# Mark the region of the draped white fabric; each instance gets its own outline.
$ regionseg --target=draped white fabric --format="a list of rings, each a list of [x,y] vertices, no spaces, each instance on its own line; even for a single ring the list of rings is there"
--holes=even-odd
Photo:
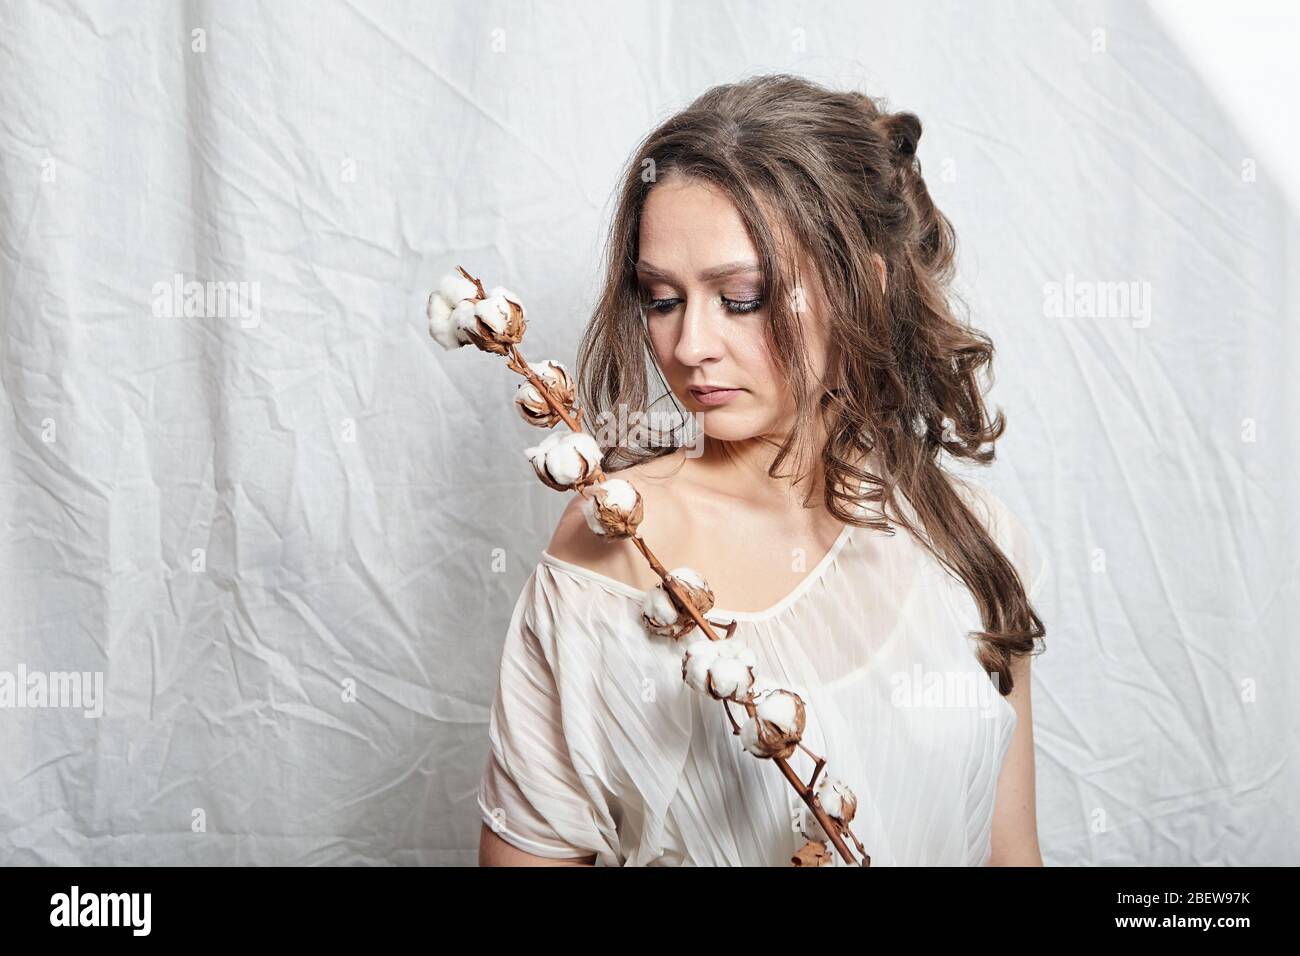
[[[433,281],[458,263],[523,295],[532,316],[523,354],[570,363],[593,300],[613,185],[636,143],[655,124],[713,84],[780,69],[879,95],[925,121],[919,152],[929,187],[959,235],[958,290],[997,348],[990,400],[1010,425],[985,480],[1014,508],[1056,569],[1037,597],[1049,634],[1033,680],[1040,838],[1048,865],[1293,863],[1299,858],[1295,623],[1300,617],[1300,449],[1298,208],[1281,187],[1295,178],[1291,84],[1269,82],[1260,45],[1212,28],[1184,47],[1183,31],[1254,4],[1168,4],[1177,32],[1143,3],[1013,2],[493,2],[4,0],[0,13],[0,669],[102,674],[103,716],[66,708],[0,709],[0,862],[60,864],[472,864],[481,817],[474,796],[489,746],[488,719],[511,612],[566,500],[537,482],[521,451],[539,438],[510,407],[516,376],[481,352],[442,353],[427,337],[424,300]],[[226,308],[189,315],[168,292],[177,278],[260,290],[256,317]],[[1120,281],[1150,290],[1118,311],[1047,308],[1045,286],[1086,294]],[[943,848],[914,834],[872,844],[880,859],[978,850],[978,832]],[[815,678],[774,633],[757,639],[770,668]],[[620,596],[547,567],[544,574],[608,602]],[[674,824],[704,857],[753,849],[714,846]],[[654,716],[628,688],[627,727]],[[1282,18],[1267,28],[1275,49],[1294,50]],[[815,613],[817,590],[786,617]]]
[[[774,765],[744,752],[720,704],[683,684],[681,666],[684,643],[650,635],[640,619],[642,590],[544,552],[518,599],[503,649],[500,681],[489,724],[492,747],[478,793],[482,819],[506,840],[538,856],[569,857],[594,853],[602,865],[786,865],[804,841],[793,826],[801,801]],[[758,674],[799,695],[808,706],[804,745],[828,760],[827,771],[846,782],[860,800],[853,830],[872,856],[872,865],[981,865],[986,862],[998,775],[1018,716],[977,664],[969,632],[981,626],[970,592],[901,526],[891,535],[847,524],[830,550],[787,597],[762,612],[711,610],[709,620],[740,622],[735,637],[755,650]],[[983,488],[957,483],[1035,596],[1047,577],[1047,559],[999,497]],[[799,749],[789,760],[804,781],[812,775],[812,758]]]

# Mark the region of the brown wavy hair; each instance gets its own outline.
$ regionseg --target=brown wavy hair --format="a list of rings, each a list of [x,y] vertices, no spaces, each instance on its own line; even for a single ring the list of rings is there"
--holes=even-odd
[[[584,406],[600,421],[622,407],[646,414],[665,397],[686,417],[667,385],[651,403],[649,371],[659,371],[644,321],[642,298],[636,274],[641,209],[652,187],[671,173],[706,182],[727,194],[745,223],[759,257],[770,318],[766,331],[771,352],[792,386],[797,421],[768,470],[773,479],[806,427],[820,414],[826,438],[819,452],[825,507],[841,521],[893,534],[885,508],[966,584],[980,609],[984,630],[975,632],[980,663],[1006,695],[1014,686],[1010,666],[1016,656],[1031,653],[1046,632],[1015,569],[953,486],[940,454],[988,465],[1006,425],[1001,410],[990,422],[978,380],[995,353],[990,338],[957,319],[950,287],[955,253],[955,232],[929,196],[916,152],[923,125],[911,112],[887,112],[881,101],[858,92],[833,91],[804,78],[778,73],[711,88],[644,137],[624,169],[607,245],[604,286],[578,350],[578,380]],[[812,393],[805,344],[788,295],[799,279],[786,237],[815,265],[828,307],[828,378],[841,386]],[[677,428],[668,440],[658,436],[645,446],[621,441],[605,450],[606,471],[671,453],[682,443]],[[903,492],[923,528],[897,513],[897,491]],[[880,504],[878,519],[853,514],[863,499]],[[857,466],[869,453],[880,462],[880,476]],[[882,257],[888,273],[882,290],[873,256]]]

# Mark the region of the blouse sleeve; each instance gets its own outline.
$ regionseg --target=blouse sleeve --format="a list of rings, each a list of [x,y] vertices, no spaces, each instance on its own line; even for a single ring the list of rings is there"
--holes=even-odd
[[[1006,528],[1005,532],[1009,557],[1019,574],[1031,604],[1038,600],[1040,592],[1049,572],[1049,562],[1046,550],[1040,547],[1029,533],[1025,525],[1014,512],[1003,504]]]
[[[1036,601],[1050,570],[1047,553],[1034,539],[1016,513],[997,495],[989,489],[959,478],[956,486],[964,491],[969,502],[1017,571],[1031,603]]]
[[[515,606],[500,657],[499,681],[489,719],[490,750],[477,795],[482,819],[504,840],[531,854],[551,858],[573,858],[595,854],[602,865],[619,865],[617,833],[607,793],[600,785],[599,756],[592,751],[591,716],[582,693],[583,675],[577,674],[565,693],[561,692],[558,631],[566,625],[564,585],[541,563],[527,579]]]

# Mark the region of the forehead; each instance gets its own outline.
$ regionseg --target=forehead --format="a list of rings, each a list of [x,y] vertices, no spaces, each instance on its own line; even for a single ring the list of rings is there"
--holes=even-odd
[[[683,177],[670,177],[659,182],[649,192],[642,210],[639,235],[640,258],[685,276],[695,274],[718,264],[758,256],[740,214],[728,197],[716,186]]]

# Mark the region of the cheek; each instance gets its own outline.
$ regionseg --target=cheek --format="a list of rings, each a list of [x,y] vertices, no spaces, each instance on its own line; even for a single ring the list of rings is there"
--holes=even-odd
[[[662,369],[666,372],[675,365],[674,352],[677,337],[665,328],[665,323],[656,324],[652,322],[648,325],[647,332],[655,359]]]
[[[777,362],[769,347],[763,326],[756,326],[733,338],[731,354],[737,363],[742,367],[757,386],[761,387],[771,382],[780,372]]]

